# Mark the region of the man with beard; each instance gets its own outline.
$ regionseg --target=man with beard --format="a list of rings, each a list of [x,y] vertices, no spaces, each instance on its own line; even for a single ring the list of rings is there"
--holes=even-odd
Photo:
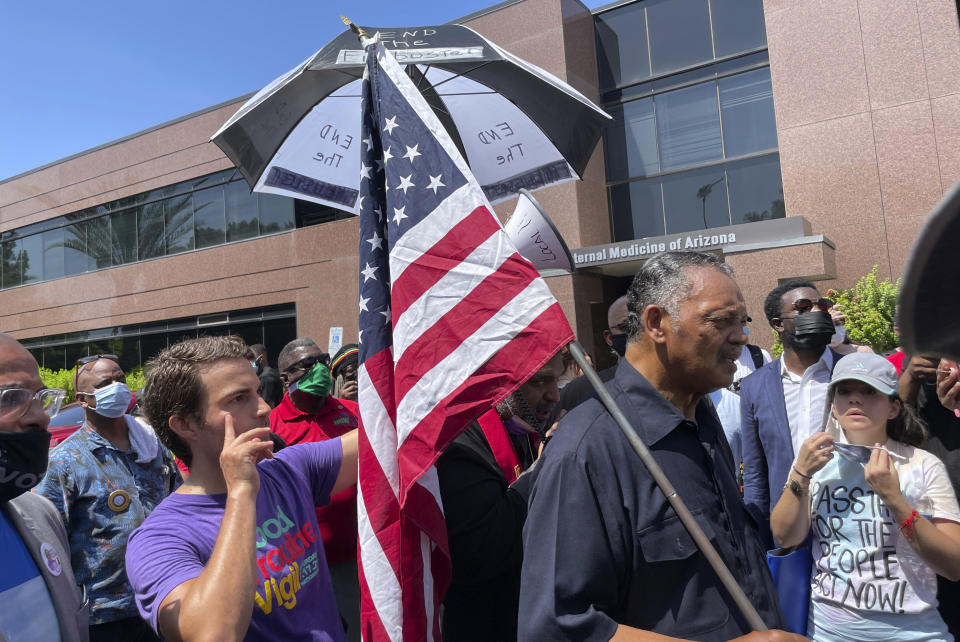
[[[781,631],[753,632],[741,613],[610,413],[597,399],[590,399],[571,411],[561,422],[537,469],[525,527],[518,626],[519,640],[666,640],[670,639],[725,640],[745,635],[748,640],[801,640]],[[629,288],[626,354],[606,387],[696,519],[767,626],[780,627],[782,621],[757,529],[741,503],[730,452],[717,416],[704,394],[732,383],[737,358],[747,338],[742,330],[747,318],[745,302],[728,266],[715,256],[696,252],[668,252],[647,260]]]
[[[545,434],[549,417],[558,397],[557,384],[563,366],[558,353],[506,399],[469,426],[443,453],[436,463],[452,562],[452,581],[445,597],[441,628],[447,642],[503,640],[516,640],[523,523],[526,517],[526,503],[533,472],[524,473],[536,460],[537,436]]]
[[[769,529],[769,515],[783,491],[795,456],[803,442],[814,433],[823,430],[827,416],[827,391],[834,363],[841,357],[827,347],[836,329],[828,311],[833,303],[822,298],[812,282],[793,280],[774,288],[765,299],[764,311],[770,325],[780,336],[784,349],[780,357],[743,379],[740,387],[744,502],[764,528],[769,546],[773,544]]]
[[[0,569],[0,639],[83,641],[88,639],[88,610],[74,576],[70,561],[70,549],[65,528],[55,507],[44,497],[28,491],[40,482],[47,467],[50,435],[47,429],[51,414],[57,413],[64,395],[63,391],[45,388],[32,355],[8,335],[0,333]]]

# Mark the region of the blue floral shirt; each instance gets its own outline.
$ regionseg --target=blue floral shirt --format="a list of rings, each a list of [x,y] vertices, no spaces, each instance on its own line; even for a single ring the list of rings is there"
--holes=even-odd
[[[170,451],[161,445],[152,461],[138,464],[136,450],[120,451],[85,424],[51,452],[47,472],[36,491],[53,502],[60,513],[69,535],[72,566],[78,583],[86,588],[91,607],[90,624],[98,624],[139,615],[125,570],[124,557],[128,536],[165,497],[183,482]]]

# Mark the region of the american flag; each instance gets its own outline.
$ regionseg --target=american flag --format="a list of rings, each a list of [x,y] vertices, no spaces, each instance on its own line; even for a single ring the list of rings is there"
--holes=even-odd
[[[532,264],[520,256],[493,214],[485,196],[442,125],[391,54],[378,43],[368,46],[363,86],[362,157],[360,200],[359,307],[360,350],[359,399],[361,412],[359,490],[360,581],[362,634],[366,640],[440,640],[439,607],[449,582],[451,566],[435,462],[442,450],[473,420],[524,382],[574,336],[563,312]]]

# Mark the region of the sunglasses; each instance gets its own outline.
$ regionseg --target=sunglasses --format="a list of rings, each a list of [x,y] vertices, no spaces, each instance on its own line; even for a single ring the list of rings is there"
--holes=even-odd
[[[119,357],[114,354],[97,354],[82,357],[77,359],[75,366],[82,366],[96,361],[100,359],[108,359],[119,363]]]
[[[310,369],[317,363],[323,361],[322,357],[307,357],[296,362],[284,370],[282,374],[290,374],[297,371]]]
[[[815,306],[823,310],[827,310],[834,305],[830,299],[822,298],[815,301],[805,298],[799,298],[793,302],[793,308],[797,314],[802,314],[811,311]]]

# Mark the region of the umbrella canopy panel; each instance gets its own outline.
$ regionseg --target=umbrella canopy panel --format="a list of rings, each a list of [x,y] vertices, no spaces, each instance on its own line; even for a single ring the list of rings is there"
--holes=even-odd
[[[516,195],[522,187],[531,190],[580,177],[609,116],[561,80],[500,48],[475,32],[458,24],[412,29],[364,29],[377,35],[402,63],[461,150],[491,202],[498,202]],[[212,138],[238,167],[254,190],[300,197],[356,213],[359,182],[366,169],[360,165],[360,82],[365,54],[351,31],[345,31],[326,47],[255,94]],[[415,150],[390,150],[391,157],[419,153]]]

